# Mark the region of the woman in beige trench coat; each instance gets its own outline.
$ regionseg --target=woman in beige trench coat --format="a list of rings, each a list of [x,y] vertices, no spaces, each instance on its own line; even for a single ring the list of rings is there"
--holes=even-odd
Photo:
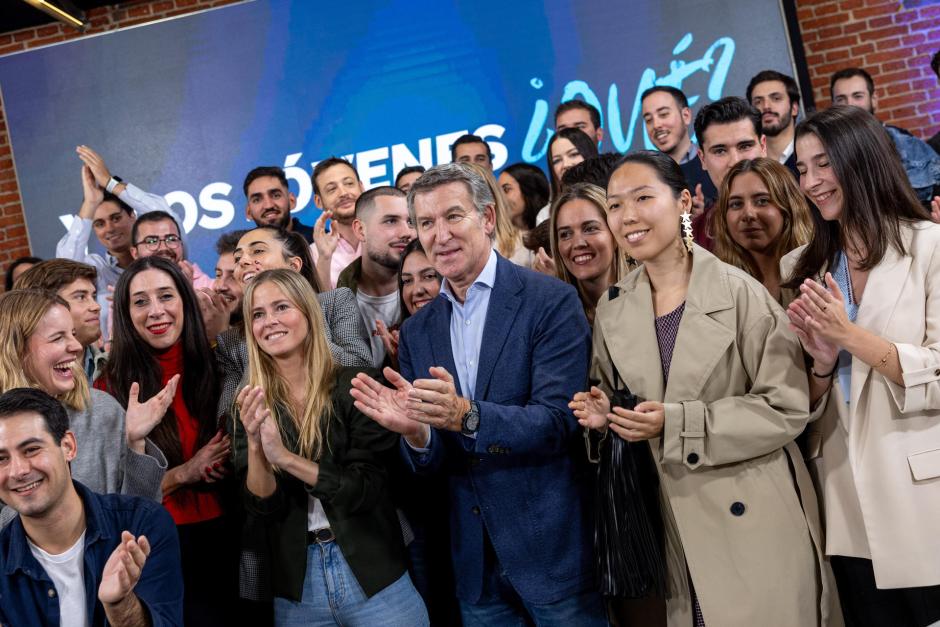
[[[818,509],[812,484],[794,441],[808,421],[808,392],[802,352],[781,308],[756,280],[680,237],[680,217],[692,204],[679,168],[663,153],[641,152],[626,156],[612,176],[608,189],[608,222],[624,252],[644,264],[625,278],[599,302],[594,331],[593,375],[601,386],[575,396],[571,405],[581,423],[630,441],[648,441],[660,478],[667,576],[667,616],[670,627],[725,627],[841,625],[841,615],[832,595],[827,565],[823,563]],[[610,407],[607,395],[614,391],[614,366],[626,387],[643,400],[633,411]],[[665,337],[671,332],[662,323],[672,323],[673,346]]]
[[[809,380],[814,413],[804,446],[818,480],[826,522],[826,553],[830,555],[847,623],[864,627],[922,627],[940,621],[940,226],[933,224],[913,193],[894,147],[878,121],[866,111],[852,107],[837,107],[809,116],[796,130],[796,148],[803,191],[813,203],[816,237],[809,245],[795,250],[782,260],[782,273],[801,294],[788,308],[789,317],[813,362]]]

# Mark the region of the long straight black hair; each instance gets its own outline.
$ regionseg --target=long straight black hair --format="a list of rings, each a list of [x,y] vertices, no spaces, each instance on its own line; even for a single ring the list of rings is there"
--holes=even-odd
[[[547,151],[547,166],[549,177],[552,199],[561,192],[561,181],[555,177],[552,161],[553,155],[552,151],[554,145],[559,138],[566,139],[571,142],[580,155],[586,160],[590,158],[598,156],[597,144],[595,140],[579,129],[570,127],[558,131],[554,134],[549,143]]]
[[[105,372],[109,391],[126,410],[131,383],[138,382],[140,386],[139,398],[141,402],[148,400],[162,389],[161,370],[153,348],[142,339],[134,327],[130,314],[130,285],[135,276],[146,270],[158,270],[170,276],[180,296],[183,310],[183,326],[180,338],[184,367],[178,390],[188,411],[199,423],[197,449],[207,443],[218,430],[216,415],[220,386],[215,356],[210,346],[195,292],[190,282],[182,273],[176,264],[157,256],[138,258],[122,273],[115,287],[112,344]],[[149,436],[165,455],[171,468],[184,462],[179,435],[176,416],[171,407]]]
[[[869,271],[881,262],[890,246],[903,256],[907,254],[901,234],[901,223],[930,220],[930,216],[920,203],[910,184],[893,141],[878,120],[865,110],[852,106],[836,106],[813,114],[797,125],[795,132],[796,140],[810,134],[816,136],[825,148],[832,170],[841,187],[842,211],[840,221],[826,221],[810,198],[809,202],[814,225],[814,236],[801,255],[785,287],[796,288],[807,278],[816,278],[824,266],[831,267],[837,254],[849,240],[864,242],[866,249],[860,263],[860,270]]]

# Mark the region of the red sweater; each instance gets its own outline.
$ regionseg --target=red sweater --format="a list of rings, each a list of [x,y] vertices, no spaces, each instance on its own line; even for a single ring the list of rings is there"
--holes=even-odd
[[[163,504],[172,516],[177,525],[207,521],[221,516],[223,512],[220,499],[217,491],[194,490],[189,486],[183,486],[171,494],[163,498]],[[189,412],[185,404],[180,383],[171,406],[177,418],[177,428],[184,460],[189,461],[198,450],[197,445],[199,430],[199,423]],[[181,343],[177,342],[173,347],[161,353],[155,353],[161,372],[161,381],[164,387],[172,376],[183,373],[183,357]],[[104,376],[94,381],[94,387],[109,392],[109,383]]]
[[[163,498],[163,503],[178,525],[201,522],[219,517],[223,512],[217,491],[194,490],[188,486],[184,486]],[[177,427],[184,461],[190,460],[198,450],[197,443],[200,425],[197,419],[190,414],[184,402],[182,384],[177,389],[171,406],[177,420]],[[178,342],[165,352],[155,354],[162,371],[161,378],[162,385],[166,385],[170,378],[177,374],[182,375],[184,366],[181,343]]]

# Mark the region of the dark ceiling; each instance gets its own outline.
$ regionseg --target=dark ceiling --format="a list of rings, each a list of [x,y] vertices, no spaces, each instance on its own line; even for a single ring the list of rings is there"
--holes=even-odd
[[[0,0],[0,32],[8,32],[30,27],[53,23],[57,20],[28,4],[23,0]],[[91,9],[111,4],[121,4],[116,0],[69,0],[74,7],[86,12]]]

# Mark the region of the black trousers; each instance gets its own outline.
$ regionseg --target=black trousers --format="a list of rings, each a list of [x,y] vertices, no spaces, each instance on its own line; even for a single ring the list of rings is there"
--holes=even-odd
[[[833,555],[831,563],[836,580],[845,621],[847,627],[925,627],[940,619],[940,586],[892,589],[877,589],[871,560]]]

